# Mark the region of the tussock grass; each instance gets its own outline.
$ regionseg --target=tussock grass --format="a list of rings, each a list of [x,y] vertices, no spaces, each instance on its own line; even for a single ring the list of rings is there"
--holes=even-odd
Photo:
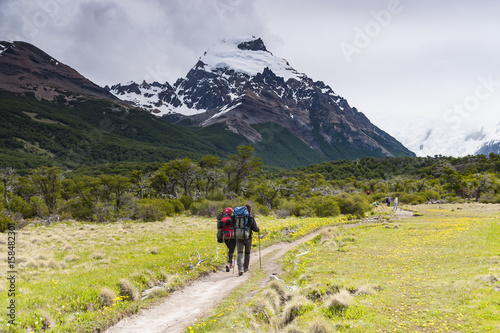
[[[279,297],[281,305],[288,301],[291,297],[290,293],[285,284],[279,281],[275,280],[274,280],[270,283],[269,287],[276,292]]]
[[[44,330],[48,330],[55,327],[56,326],[56,322],[53,318],[47,311],[43,310],[39,310],[38,312],[40,317],[40,321],[41,321],[43,326],[42,329]]]
[[[489,275],[481,275],[476,277],[475,280],[477,280],[485,283],[489,283],[493,284],[499,281],[498,277],[492,274],[487,274]]]
[[[113,292],[110,288],[104,287],[100,290],[99,296],[99,300],[102,306],[108,307],[112,306],[114,302],[117,297],[114,291]]]
[[[262,297],[267,301],[272,309],[273,313],[275,313],[279,311],[281,303],[281,298],[277,291],[275,289],[267,288],[262,292]]]
[[[301,295],[293,298],[289,303],[285,305],[282,315],[282,324],[286,326],[294,320],[298,316],[302,314],[311,304],[309,300],[305,297]]]
[[[161,297],[204,274],[212,271],[225,262],[225,246],[215,242],[215,220],[184,216],[169,218],[162,222],[134,223],[123,222],[106,224],[71,222],[57,222],[49,226],[31,225],[23,229],[22,241],[18,242],[18,284],[24,290],[19,293],[18,311],[24,315],[19,316],[17,330],[23,332],[32,330],[39,331],[41,327],[34,325],[39,305],[51,304],[50,313],[58,325],[57,331],[65,332],[90,331],[102,331],[118,318],[134,313],[141,307],[148,306],[151,298]],[[307,219],[297,218],[278,220],[268,217],[258,217],[259,227],[267,232],[261,243],[262,248],[276,242],[296,239],[321,226],[344,222],[342,218]],[[139,293],[165,280],[165,286],[158,288],[146,299],[134,301],[116,302],[114,306],[103,308],[99,299],[100,292],[105,287],[118,292],[120,279],[127,279]],[[243,331],[252,331],[247,324],[253,321],[257,328],[261,324],[254,319],[248,309],[249,318],[237,326]],[[269,301],[269,308],[278,308],[274,315],[277,323],[281,317],[281,304],[276,307],[276,301]],[[204,262],[194,268],[188,266],[198,261],[199,252]],[[7,293],[0,293],[0,303],[7,303]],[[281,234],[281,229],[296,230],[293,234]],[[8,330],[5,319],[0,324],[0,329]],[[7,262],[2,261],[0,267],[6,272]],[[25,263],[20,263],[21,255],[28,259]],[[239,321],[245,316],[234,319]],[[42,258],[36,259],[40,253]]]
[[[126,279],[121,279],[118,284],[120,291],[120,296],[126,297],[126,301],[127,300],[135,301],[139,299],[139,294],[138,290],[135,286],[130,280]]]
[[[159,249],[158,247],[154,247],[154,248],[149,249],[146,251],[152,254],[157,254],[159,253]]]
[[[329,333],[334,332],[334,328],[328,320],[323,317],[319,317],[312,322],[309,328],[309,333]]]
[[[283,332],[288,333],[304,333],[307,331],[302,330],[302,329],[294,325],[288,325],[283,331]]]
[[[60,268],[60,266],[59,262],[58,262],[54,259],[50,259],[47,263],[47,267],[52,269],[56,269]]]
[[[357,288],[354,295],[356,296],[363,295],[373,295],[377,293],[377,289],[380,289],[380,287],[372,285],[364,285],[358,288]]]
[[[334,294],[327,296],[324,300],[324,304],[327,309],[332,311],[335,313],[340,313],[344,311],[352,304],[353,298],[349,291],[346,289],[341,289],[340,291]]]
[[[106,258],[106,254],[103,252],[96,252],[91,255],[91,256],[93,259],[98,260],[104,259]]]
[[[78,260],[81,259],[77,256],[73,254],[68,254],[65,258],[64,256],[64,260],[69,263],[69,262],[73,262]]]
[[[272,320],[274,313],[274,308],[270,301],[264,297],[260,296],[262,297],[256,297],[253,301],[250,307],[251,310],[253,314],[258,320],[263,321],[268,324],[270,324]]]

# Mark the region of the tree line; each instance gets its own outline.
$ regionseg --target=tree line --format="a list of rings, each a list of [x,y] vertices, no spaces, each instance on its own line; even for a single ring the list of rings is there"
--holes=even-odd
[[[333,216],[342,213],[359,217],[364,216],[373,204],[381,201],[387,196],[398,196],[401,203],[412,204],[430,202],[471,200],[485,202],[500,202],[500,184],[498,174],[500,170],[500,156],[495,154],[454,158],[438,156],[423,158],[365,158],[355,161],[335,161],[292,170],[273,170],[265,168],[259,158],[254,157],[252,146],[239,146],[236,153],[225,160],[213,155],[206,155],[198,161],[187,158],[172,160],[150,171],[136,169],[127,174],[116,173],[93,175],[76,175],[57,167],[41,167],[31,170],[27,175],[20,175],[12,168],[0,168],[0,190],[2,194],[0,224],[34,218],[45,222],[60,218],[101,222],[114,221],[122,219],[152,221],[184,212],[197,215],[213,216],[225,206],[234,206],[247,201],[253,202],[256,212],[260,214],[274,213],[279,217],[294,216]]]

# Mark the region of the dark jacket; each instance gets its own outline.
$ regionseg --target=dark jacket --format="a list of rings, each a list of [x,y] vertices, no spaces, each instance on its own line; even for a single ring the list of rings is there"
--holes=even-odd
[[[250,230],[250,238],[252,238],[252,231],[259,232],[260,230],[260,228],[258,227],[256,222],[253,216],[251,215],[249,215],[248,220],[248,226]]]

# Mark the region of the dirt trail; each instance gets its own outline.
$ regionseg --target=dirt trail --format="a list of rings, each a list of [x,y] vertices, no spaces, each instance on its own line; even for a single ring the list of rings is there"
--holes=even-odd
[[[141,333],[145,332],[152,333],[165,333],[182,332],[191,325],[208,314],[222,300],[231,293],[231,291],[246,282],[250,276],[251,272],[238,277],[236,268],[235,273],[222,271],[212,273],[197,280],[180,290],[174,292],[162,303],[152,308],[142,310],[139,314],[125,318],[112,327],[105,331],[105,333]],[[278,275],[282,271],[278,262],[279,258],[296,245],[310,240],[319,234],[322,230],[318,230],[300,239],[290,243],[278,243],[261,250],[262,260],[262,270],[268,275]],[[259,253],[256,251],[251,254],[251,270],[259,269]],[[395,216],[402,217],[413,216],[412,212],[398,210]],[[375,222],[370,219],[347,225],[343,227],[355,227],[365,223]]]

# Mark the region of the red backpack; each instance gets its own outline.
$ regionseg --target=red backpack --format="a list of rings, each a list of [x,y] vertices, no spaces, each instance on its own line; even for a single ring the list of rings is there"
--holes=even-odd
[[[233,208],[225,208],[223,211],[221,220],[221,224],[223,233],[223,239],[234,239],[234,231],[232,225]]]

